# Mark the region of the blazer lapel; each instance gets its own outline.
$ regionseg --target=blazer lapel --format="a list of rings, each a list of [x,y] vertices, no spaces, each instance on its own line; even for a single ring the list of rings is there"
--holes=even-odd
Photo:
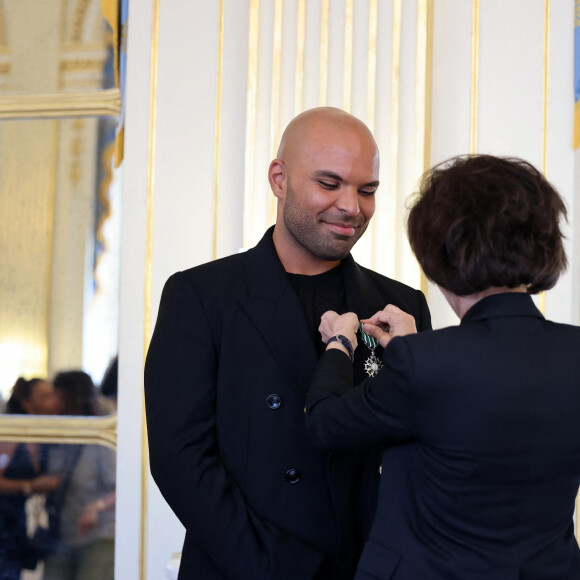
[[[299,397],[303,399],[308,388],[309,382],[317,362],[316,352],[302,309],[276,253],[272,239],[273,228],[270,228],[257,246],[247,252],[245,263],[245,280],[248,296],[240,300],[241,306],[264,339],[266,344],[284,372],[290,379]]]
[[[368,318],[387,305],[385,297],[372,282],[369,277],[359,265],[354,260],[350,254],[343,261],[343,272],[345,288],[345,292],[348,311],[356,313],[359,318]]]

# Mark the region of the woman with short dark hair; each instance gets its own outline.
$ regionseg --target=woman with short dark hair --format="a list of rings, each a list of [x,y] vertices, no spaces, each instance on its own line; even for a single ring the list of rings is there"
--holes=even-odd
[[[533,294],[552,288],[567,265],[559,221],[566,218],[566,209],[560,196],[540,172],[527,162],[521,159],[496,157],[489,155],[459,157],[437,166],[425,174],[421,182],[419,191],[414,197],[407,224],[408,235],[411,247],[427,277],[441,287],[458,295],[474,294],[495,287],[515,288],[523,284],[527,292]]]
[[[363,323],[362,330],[384,347],[382,371],[353,389],[348,341],[356,348],[357,315],[326,312],[319,328],[327,347],[313,379],[307,402],[307,427],[319,446],[327,450],[359,450],[381,445],[385,448],[376,517],[357,570],[356,579],[431,580],[577,580],[580,576],[580,552],[574,536],[573,513],[580,480],[580,327],[546,321],[529,295],[553,287],[567,264],[559,222],[567,216],[562,198],[540,173],[524,160],[480,155],[457,157],[427,172],[413,201],[407,224],[411,246],[427,277],[438,285],[461,321],[460,326],[416,334],[412,317],[390,305]]]
[[[37,556],[31,548],[27,536],[26,502],[31,493],[45,493],[55,489],[59,482],[59,477],[46,475],[47,459],[47,446],[31,442],[0,442],[0,580],[20,580],[22,569],[35,569],[37,564]],[[55,414],[59,411],[58,403],[52,383],[40,378],[27,379],[19,377],[12,388],[6,409],[8,414],[37,415]]]

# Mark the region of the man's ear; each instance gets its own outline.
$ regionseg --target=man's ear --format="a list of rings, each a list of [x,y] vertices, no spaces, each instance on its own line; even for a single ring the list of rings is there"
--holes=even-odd
[[[268,175],[269,182],[273,193],[279,200],[284,200],[286,192],[287,174],[286,168],[284,162],[279,159],[274,159],[269,166]]]

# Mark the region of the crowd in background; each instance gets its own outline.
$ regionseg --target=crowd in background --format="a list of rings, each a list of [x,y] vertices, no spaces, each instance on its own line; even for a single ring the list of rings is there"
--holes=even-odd
[[[113,566],[115,519],[115,451],[100,445],[53,444],[22,442],[0,442],[0,580],[20,580],[24,570],[36,570],[35,578],[47,580],[93,580],[113,579]],[[117,378],[117,361],[115,357],[97,389],[88,373],[78,370],[69,370],[57,373],[51,381],[41,378],[18,378],[2,411],[8,414],[89,416],[106,415],[116,410]]]

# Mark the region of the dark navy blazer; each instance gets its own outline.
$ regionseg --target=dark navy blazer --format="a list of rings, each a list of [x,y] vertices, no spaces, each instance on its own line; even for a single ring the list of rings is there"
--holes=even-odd
[[[351,367],[348,357],[336,349],[323,354],[308,396],[307,427],[323,450],[362,449],[370,445],[398,443],[384,453],[378,508],[374,524],[360,560],[356,580],[578,580],[580,576],[579,549],[573,533],[573,511],[580,480],[580,328],[546,321],[527,294],[509,293],[490,296],[475,304],[456,327],[393,339],[383,353],[384,368],[379,375],[351,390]]]
[[[304,413],[306,391],[319,358],[301,307],[275,251],[270,229],[255,249],[175,274],[166,283],[147,359],[145,377],[146,409],[152,474],[166,500],[187,529],[179,578],[189,580],[310,580],[322,566],[331,571],[338,547],[338,516],[356,509],[355,493],[336,495],[335,477],[348,477],[348,473],[332,467],[329,454],[315,448],[305,432]],[[416,316],[419,328],[430,328],[430,316],[423,293],[358,266],[350,255],[342,262],[347,306],[362,317],[370,316],[390,302]],[[350,579],[364,542],[360,537],[358,551],[352,558]],[[339,578],[333,572],[317,578]]]

